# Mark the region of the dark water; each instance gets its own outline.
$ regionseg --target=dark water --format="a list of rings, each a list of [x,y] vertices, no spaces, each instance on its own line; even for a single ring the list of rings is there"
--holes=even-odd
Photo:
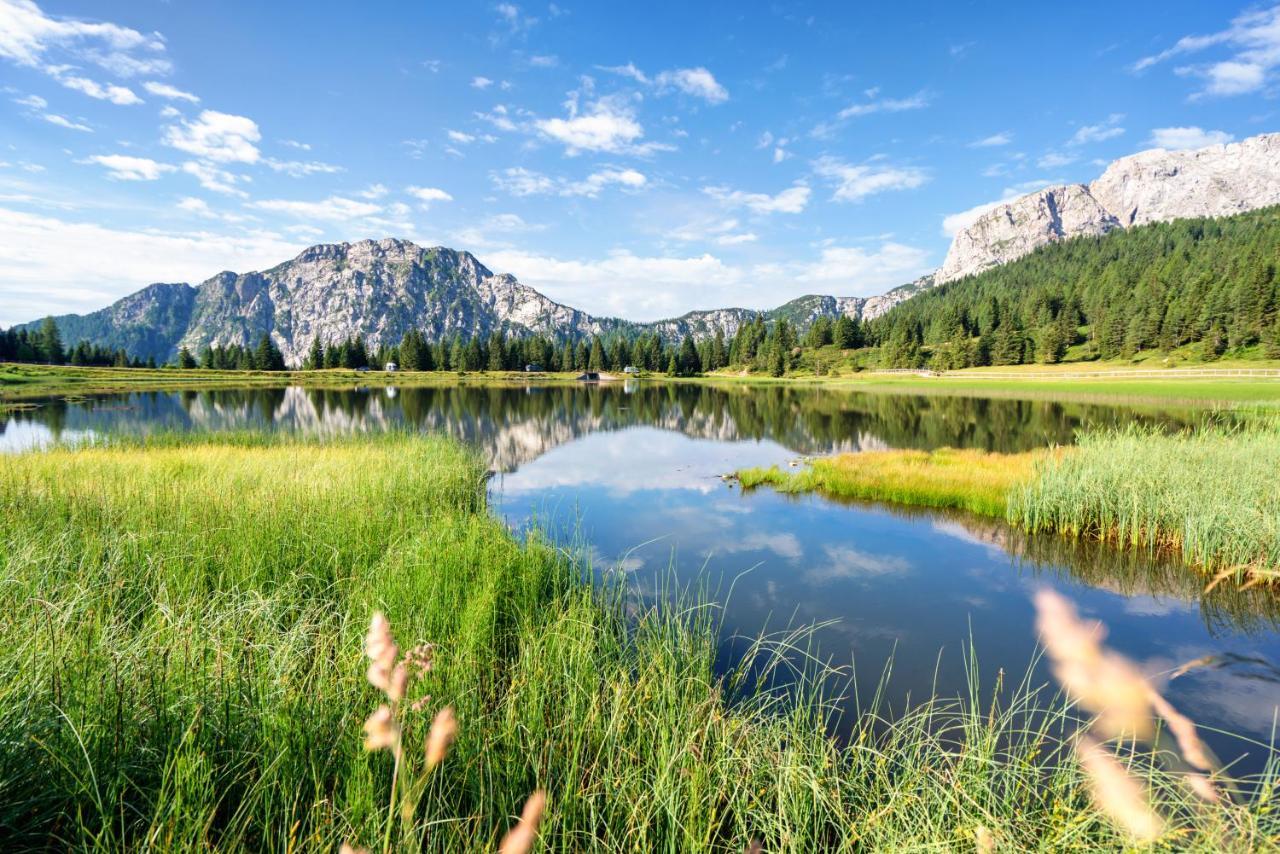
[[[1195,423],[1194,412],[1049,402],[866,394],[818,389],[614,385],[593,387],[306,390],[296,388],[112,395],[75,402],[46,401],[36,410],[0,415],[0,450],[15,450],[105,434],[269,428],[331,434],[410,427],[455,436],[477,447],[496,474],[490,487],[495,508],[518,530],[535,523],[563,542],[583,544],[596,571],[623,574],[642,593],[671,580],[714,590],[723,607],[725,659],[761,632],[821,622],[814,639],[822,656],[838,664],[856,664],[860,684],[871,688],[891,658],[888,699],[896,707],[937,690],[953,696],[965,690],[964,647],[972,640],[987,688],[1002,669],[1012,681],[1027,671],[1035,647],[1030,593],[1045,583],[1071,596],[1085,614],[1107,623],[1110,643],[1163,683],[1178,665],[1208,656],[1211,662],[1167,683],[1167,696],[1198,723],[1267,742],[1280,704],[1280,605],[1270,592],[1221,590],[1204,597],[1201,580],[1169,562],[1049,537],[1026,537],[999,523],[973,516],[739,491],[718,476],[744,466],[792,463],[804,455],[889,447],[971,447],[1010,452],[1070,441],[1081,426],[1139,422],[1181,426]],[[1256,770],[1263,749],[1234,738],[1210,735],[1211,745],[1241,770]]]

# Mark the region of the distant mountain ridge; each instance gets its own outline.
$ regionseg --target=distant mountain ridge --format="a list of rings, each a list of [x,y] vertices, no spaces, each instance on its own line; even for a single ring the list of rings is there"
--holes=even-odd
[[[722,330],[727,337],[760,312],[739,308],[691,312],[677,318],[646,323],[594,316],[554,301],[507,274],[494,274],[470,253],[441,247],[423,248],[402,239],[384,239],[312,246],[291,260],[261,272],[222,272],[195,287],[185,284],[154,284],[95,313],[55,317],[65,342],[81,341],[125,349],[134,357],[168,362],[184,346],[194,354],[209,346],[253,346],[268,332],[290,365],[300,364],[316,338],[328,345],[362,335],[370,348],[398,344],[409,329],[419,330],[430,340],[493,334],[541,334],[559,338],[655,331],[671,343],[689,335],[700,341]],[[874,317],[927,285],[927,279],[872,298],[806,296],[764,313],[769,320],[784,316],[804,327],[820,316]]]
[[[720,331],[731,337],[742,324],[762,313],[768,321],[785,317],[803,330],[819,317],[876,318],[906,299],[940,285],[1016,260],[1047,244],[1177,218],[1231,215],[1280,203],[1280,134],[1265,134],[1238,142],[1189,151],[1148,150],[1115,161],[1093,183],[1052,186],[993,206],[955,236],[942,266],[935,272],[876,297],[806,295],[763,313],[739,307],[694,311],[675,318],[643,323],[592,315],[550,299],[509,274],[494,274],[470,253],[441,247],[424,248],[398,238],[312,246],[291,260],[259,273],[222,272],[196,287],[186,284],[153,284],[95,313],[54,318],[67,344],[83,340],[143,359],[171,360],[182,346],[196,353],[211,345],[253,346],[267,332],[291,365],[299,365],[314,339],[329,345],[360,335],[370,347],[396,344],[412,328],[435,340],[460,336],[539,334],[560,338],[655,331],[670,343],[689,335],[700,341]]]
[[[1093,183],[1053,186],[997,204],[956,235],[936,279],[940,285],[1022,257],[1042,245],[1081,236],[1098,236],[1116,229],[1183,218],[1224,216],[1280,204],[1280,134],[1264,134],[1236,142],[1192,150],[1149,150],[1117,159]]]

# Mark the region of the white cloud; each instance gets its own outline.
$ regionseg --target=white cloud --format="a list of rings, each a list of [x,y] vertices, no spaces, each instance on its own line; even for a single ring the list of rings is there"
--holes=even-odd
[[[1149,142],[1153,146],[1170,150],[1193,149],[1231,142],[1234,139],[1232,135],[1220,130],[1211,130],[1207,131],[1195,126],[1173,127],[1153,129]]]
[[[320,201],[282,200],[284,199],[264,200],[249,203],[249,207],[267,211],[286,214],[302,219],[347,223],[351,220],[372,216],[382,212],[382,208],[378,205],[337,196],[332,196]]]
[[[899,112],[923,109],[929,106],[932,96],[927,91],[921,91],[907,98],[873,100],[861,103],[853,104],[843,109],[836,115],[840,120],[869,115],[882,112]],[[874,98],[874,94],[868,96]],[[874,92],[879,90],[868,90]]]
[[[702,188],[704,193],[730,207],[744,207],[757,214],[787,213],[794,214],[802,212],[807,205],[811,195],[810,187],[802,184],[798,184],[773,195],[734,190],[721,186],[710,186]]]
[[[177,204],[178,209],[208,219],[212,219],[232,223],[239,223],[248,221],[250,217],[216,211],[204,200],[196,197],[184,197]]]
[[[1011,132],[1003,131],[981,139],[976,140],[970,143],[969,147],[979,148],[984,147],[995,147],[1009,145],[1013,140],[1013,135]]]
[[[553,68],[559,66],[559,58],[554,55],[534,55],[528,58],[528,63],[531,67],[538,68]]]
[[[1203,64],[1177,67],[1174,71],[1182,76],[1199,78],[1205,81],[1203,88],[1191,97],[1242,95],[1260,90],[1269,83],[1273,72],[1280,64],[1280,4],[1269,8],[1246,11],[1234,18],[1226,29],[1212,34],[1184,36],[1171,47],[1157,54],[1142,58],[1132,66],[1135,71],[1142,71],[1174,57],[1198,53],[1214,47],[1224,47],[1230,50],[1229,58]]]
[[[476,140],[474,135],[459,131],[450,129],[447,133],[448,138],[453,142],[460,144],[468,144]]]
[[[273,158],[267,158],[264,162],[271,170],[286,174],[292,177],[304,177],[316,174],[333,174],[345,171],[342,167],[331,164],[315,161],[304,162],[300,161],[283,161]]]
[[[981,204],[967,210],[945,216],[943,220],[942,230],[944,235],[949,238],[953,238],[957,233],[972,225],[984,214],[1002,205],[1003,201],[999,200],[992,202]]]
[[[179,89],[171,85],[153,81],[148,81],[143,84],[143,88],[150,94],[172,100],[180,100],[192,103],[198,103],[200,99],[196,95]]]
[[[607,96],[590,103],[583,111],[579,111],[577,93],[573,93],[566,103],[570,117],[538,120],[533,124],[541,134],[564,145],[570,157],[586,151],[621,154],[648,154],[658,150],[669,150],[670,146],[640,141],[644,135],[644,129],[636,118],[634,110],[627,100],[618,96]]]
[[[223,163],[235,162],[256,163],[261,156],[256,144],[262,137],[256,123],[249,118],[205,109],[196,121],[184,121],[179,125],[171,125],[165,131],[164,142],[170,146],[207,160]]]
[[[43,97],[33,94],[13,99],[15,104],[16,103],[34,110],[43,110],[48,106],[48,102]]]
[[[310,144],[291,139],[284,139],[279,141],[284,146],[303,151],[308,151],[312,150],[312,146]]]
[[[306,244],[265,232],[230,235],[212,232],[130,231],[0,208],[0,326],[23,322],[49,314],[93,311],[154,281],[200,282],[222,269],[250,270],[267,268],[298,253]]]
[[[722,103],[728,100],[730,94],[715,78],[711,72],[703,66],[693,68],[675,69],[659,73],[655,78],[656,84],[662,88],[673,88],[685,94],[702,99],[712,104]]]
[[[163,38],[156,34],[144,34],[130,28],[107,22],[94,22],[68,18],[47,16],[33,0],[4,0],[0,5],[0,56],[22,66],[37,68],[52,74],[60,67],[48,62],[49,55],[57,52],[97,65],[123,77],[139,73],[167,73],[171,64],[161,56],[165,49]]]
[[[737,219],[718,219],[689,223],[665,233],[667,238],[683,242],[711,242],[721,246],[733,246],[755,242],[759,238],[755,233],[739,231],[740,224]]]
[[[1067,142],[1067,146],[1079,146],[1103,141],[1117,137],[1125,133],[1125,129],[1117,125],[1124,119],[1123,114],[1111,114],[1104,122],[1093,125],[1088,125],[1080,127]]]
[[[363,198],[373,200],[381,198],[388,194],[389,190],[386,186],[380,183],[376,183],[371,185],[364,190],[357,193]]]
[[[474,76],[471,82],[472,87],[480,90],[484,90],[488,88],[493,84],[494,80],[481,76]]]
[[[527,222],[517,214],[505,213],[488,217],[477,225],[455,231],[450,236],[453,244],[470,249],[479,248],[494,248],[498,247],[509,248],[509,244],[500,239],[493,239],[492,234],[508,235],[541,231],[544,226]]]
[[[181,111],[171,105],[164,105],[160,111],[160,116],[163,118],[177,118],[182,115]]]
[[[514,196],[555,195],[566,197],[583,196],[593,198],[609,186],[616,186],[626,190],[639,190],[646,186],[648,180],[644,174],[634,169],[610,167],[593,172],[583,179],[577,181],[564,178],[553,178],[537,172],[520,167],[512,167],[499,172],[491,173],[491,179],[496,186]]]
[[[1054,151],[1051,151],[1038,158],[1036,162],[1038,167],[1044,169],[1058,168],[1064,166],[1074,163],[1078,159],[1076,156]]]
[[[196,161],[189,161],[182,164],[181,171],[196,178],[202,187],[213,192],[237,196],[243,198],[247,197],[247,193],[236,185],[250,180],[247,176],[237,175],[208,163]]]
[[[888,241],[873,251],[864,247],[826,247],[815,260],[772,264],[731,264],[710,253],[688,256],[658,257],[640,255],[617,249],[598,259],[565,259],[516,250],[495,251],[486,255],[486,264],[496,271],[509,272],[553,298],[594,313],[646,320],[675,316],[691,309],[735,305],[753,308],[774,307],[788,299],[813,292],[815,285],[842,295],[871,294],[910,281],[935,266],[927,251]]]
[[[445,202],[452,201],[453,197],[445,191],[439,188],[416,186],[411,186],[406,188],[406,192],[418,200],[424,209],[430,204],[434,202]]]
[[[132,90],[126,87],[117,85],[104,85],[87,78],[76,76],[59,76],[55,78],[64,86],[82,93],[99,100],[105,100],[118,105],[134,105],[144,103]]]
[[[813,163],[815,173],[835,184],[834,201],[857,202],[870,195],[883,192],[917,188],[928,182],[929,174],[918,167],[897,167],[875,163],[851,164],[831,156],[823,156]]]
[[[49,113],[44,113],[40,115],[44,120],[55,125],[63,127],[67,129],[83,132],[93,132],[93,128],[85,124],[72,121],[61,115]]]
[[[164,173],[176,171],[176,167],[146,158],[115,154],[117,155],[97,155],[87,158],[86,162],[97,164],[107,168],[109,177],[117,180],[134,181],[155,181]]]

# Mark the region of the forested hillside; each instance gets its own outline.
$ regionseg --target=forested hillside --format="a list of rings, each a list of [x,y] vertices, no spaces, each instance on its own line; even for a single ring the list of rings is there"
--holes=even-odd
[[[1061,361],[1072,346],[1075,358],[1115,358],[1198,343],[1206,360],[1234,351],[1259,352],[1280,359],[1280,296],[1275,268],[1280,259],[1280,208],[1273,207],[1225,218],[1178,220],[1052,244],[1012,263],[919,294],[868,324],[868,343],[881,346],[880,363],[901,368],[928,363],[940,368]]]

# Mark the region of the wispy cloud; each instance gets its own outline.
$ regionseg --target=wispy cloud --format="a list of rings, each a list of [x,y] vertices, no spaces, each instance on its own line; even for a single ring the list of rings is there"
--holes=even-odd
[[[1280,4],[1268,8],[1246,11],[1232,20],[1226,29],[1205,35],[1190,35],[1180,38],[1174,45],[1159,53],[1141,58],[1133,66],[1133,70],[1140,72],[1173,58],[1198,53],[1214,47],[1228,48],[1229,56],[1225,59],[1176,67],[1175,73],[1203,81],[1201,90],[1192,94],[1193,98],[1209,96],[1234,96],[1258,91],[1270,83],[1275,69],[1280,65]]]
[[[798,184],[772,195],[765,193],[741,191],[722,186],[709,186],[702,188],[705,194],[731,208],[743,207],[757,214],[769,214],[778,213],[797,214],[802,212],[807,206],[811,196],[811,190],[807,185]]]
[[[644,174],[634,169],[610,167],[593,172],[583,179],[579,180],[552,177],[520,167],[514,167],[490,174],[495,186],[515,196],[554,195],[564,197],[582,197],[595,198],[608,187],[617,187],[624,190],[634,191],[643,189],[649,181]]]
[[[652,87],[660,94],[678,92],[701,99],[711,104],[719,104],[729,100],[729,92],[715,77],[711,71],[704,67],[676,68],[662,71],[652,76],[646,74],[632,62],[623,65],[615,66],[596,66],[600,70],[631,79],[643,85]]]
[[[1171,127],[1153,129],[1149,141],[1152,146],[1172,150],[1194,149],[1231,142],[1234,138],[1231,134],[1218,130],[1205,130],[1197,126]]]
[[[861,164],[851,164],[833,156],[824,156],[813,162],[814,173],[834,184],[833,201],[857,202],[873,194],[917,188],[929,182],[929,174],[919,167],[886,165],[879,162],[869,162]]]
[[[116,155],[97,155],[87,158],[86,162],[99,165],[107,169],[109,178],[125,181],[153,181],[159,179],[163,174],[176,171],[176,167],[147,158],[115,154]]]
[[[1108,140],[1122,135],[1127,131],[1118,124],[1124,119],[1124,115],[1119,113],[1113,113],[1103,122],[1078,128],[1066,144],[1070,146],[1079,146]]]
[[[1007,131],[1003,131],[998,133],[979,139],[969,143],[969,147],[977,148],[994,147],[998,147],[1011,144],[1013,140],[1013,134]]]

